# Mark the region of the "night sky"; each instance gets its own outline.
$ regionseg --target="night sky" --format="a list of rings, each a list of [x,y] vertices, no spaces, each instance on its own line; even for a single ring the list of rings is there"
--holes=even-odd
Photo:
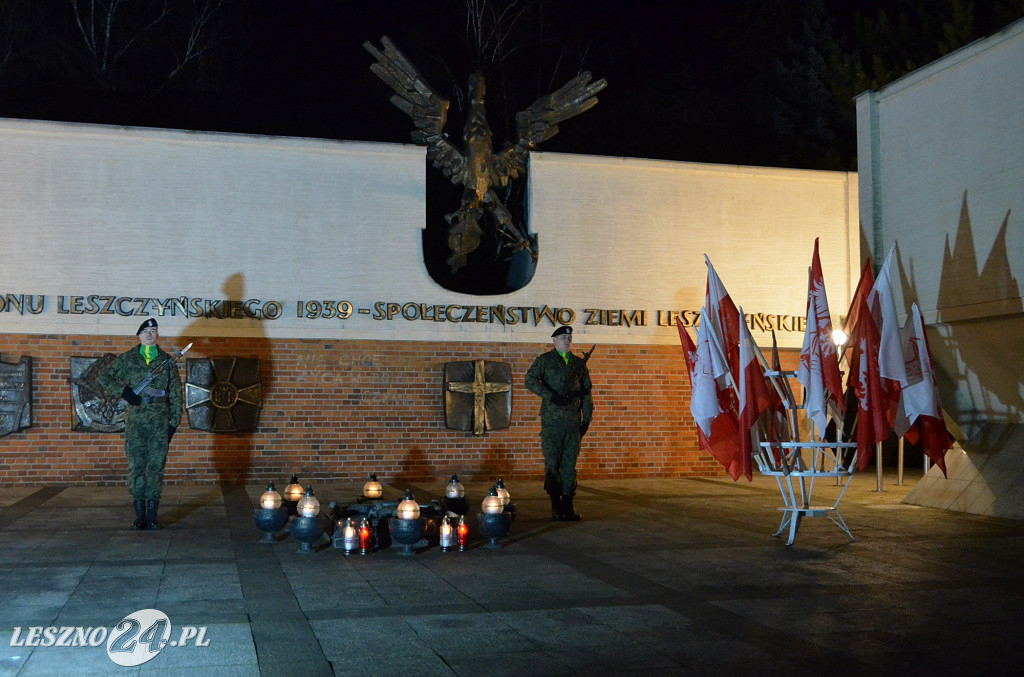
[[[81,67],[82,43],[65,0],[0,0],[8,6],[0,21],[33,27],[16,34],[12,60],[0,70],[0,112],[1,116],[336,139],[409,142],[410,120],[387,101],[391,91],[368,70],[372,59],[361,44],[388,34],[441,94],[452,99],[450,130],[459,131],[461,107],[457,97],[474,67],[488,75],[488,115],[499,146],[512,135],[515,113],[585,69],[610,82],[595,109],[562,125],[560,134],[544,144],[541,150],[724,163],[799,166],[851,163],[852,140],[847,123],[844,159],[818,160],[788,153],[792,140],[778,136],[773,118],[776,61],[791,54],[806,13],[807,0],[661,0],[531,0],[479,3],[487,12],[508,7],[522,13],[506,43],[515,46],[500,57],[475,57],[466,34],[466,4],[476,0],[225,0],[206,34],[217,42],[180,77],[167,82],[168,56],[180,48],[181,26],[164,21],[127,52],[113,77],[101,79]],[[833,0],[826,3],[838,34],[849,32],[855,12],[872,12],[883,0]],[[183,18],[194,0],[175,0],[170,5]],[[124,13],[114,25],[126,34],[132,30],[132,17]],[[140,10],[160,4],[142,0],[124,6]]]
[[[515,113],[585,69],[609,82],[596,108],[560,126],[560,133],[542,146],[542,150],[606,155],[753,164],[796,164],[774,149],[763,101],[770,94],[774,55],[785,52],[788,35],[765,24],[772,21],[791,33],[797,30],[801,2],[718,0],[714,2],[635,0],[561,0],[531,12],[517,25],[523,46],[499,63],[474,64],[459,2],[390,2],[373,3],[309,2],[298,3],[260,2],[256,28],[259,70],[253,73],[251,111],[228,110],[224,124],[240,124],[260,133],[407,142],[410,120],[387,102],[391,91],[369,71],[370,57],[360,44],[368,39],[379,45],[380,35],[389,35],[439,92],[453,100],[449,130],[456,134],[461,123],[457,89],[465,90],[468,73],[480,67],[488,77],[488,114],[499,146],[512,135]],[[847,26],[855,11],[872,2],[833,2]],[[752,15],[750,5],[761,5]]]

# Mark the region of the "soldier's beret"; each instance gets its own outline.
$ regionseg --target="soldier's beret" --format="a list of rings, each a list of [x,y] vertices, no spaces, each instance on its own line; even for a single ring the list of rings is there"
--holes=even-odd
[[[571,335],[573,331],[572,327],[567,325],[563,325],[555,330],[552,334],[552,338],[565,334]]]
[[[153,318],[149,318],[140,325],[136,333],[137,336],[147,329],[152,328],[157,328],[158,326],[157,321]]]

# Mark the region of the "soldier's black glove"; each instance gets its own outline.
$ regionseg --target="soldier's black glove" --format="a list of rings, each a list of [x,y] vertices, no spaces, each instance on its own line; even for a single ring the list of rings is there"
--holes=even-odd
[[[580,429],[580,435],[581,437],[585,436],[588,430],[590,425],[590,421],[586,421],[581,424]]]
[[[564,406],[568,405],[571,401],[571,399],[568,395],[564,395],[559,393],[555,393],[551,396],[550,401],[557,406]]]
[[[167,436],[168,445],[171,441],[171,440],[176,432],[176,427],[172,426],[168,426],[168,438]]]
[[[128,404],[133,406],[137,406],[141,405],[143,401],[141,397],[135,393],[132,389],[125,387],[122,393],[122,397]]]

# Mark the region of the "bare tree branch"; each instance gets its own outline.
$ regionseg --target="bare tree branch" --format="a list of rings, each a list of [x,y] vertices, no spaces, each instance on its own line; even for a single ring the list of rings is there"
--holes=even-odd
[[[178,64],[168,75],[168,80],[175,78],[192,61],[200,58],[210,49],[220,41],[212,39],[208,30],[210,21],[223,4],[223,0],[203,0],[197,7],[196,15],[192,21],[186,42],[184,52],[178,60]]]
[[[102,77],[108,77],[116,68],[119,62],[130,49],[151,29],[171,15],[167,0],[158,3],[158,9],[152,19],[145,19],[141,27],[135,28],[130,26],[124,29],[124,35],[115,29],[118,14],[125,0],[68,0],[85,49],[91,59],[95,71]],[[120,41],[120,48],[114,45]]]
[[[15,21],[16,7],[15,2],[4,6],[4,15],[0,17],[0,74],[2,74],[6,66],[9,64],[14,52],[15,38]]]

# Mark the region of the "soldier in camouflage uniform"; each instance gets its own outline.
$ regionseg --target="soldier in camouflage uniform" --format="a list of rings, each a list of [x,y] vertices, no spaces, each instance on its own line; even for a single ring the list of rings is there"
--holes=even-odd
[[[592,386],[589,373],[585,364],[579,377],[568,383],[575,365],[583,359],[571,353],[572,331],[571,326],[561,326],[552,335],[554,349],[537,357],[525,375],[525,385],[529,390],[542,398],[540,410],[542,450],[545,462],[545,490],[551,498],[553,520],[579,521],[581,516],[574,511],[573,503],[577,482],[576,463],[582,438],[589,427],[593,413]]]
[[[155,345],[159,336],[156,320],[151,318],[142,323],[137,333],[140,344],[119,355],[100,377],[100,383],[109,393],[120,395],[129,405],[125,413],[125,451],[128,462],[128,485],[136,516],[132,529],[159,529],[157,514],[161,494],[164,469],[169,443],[180,423],[182,402],[182,391],[180,377],[176,366],[172,363],[161,372],[140,396],[132,390],[157,366],[172,357]]]

